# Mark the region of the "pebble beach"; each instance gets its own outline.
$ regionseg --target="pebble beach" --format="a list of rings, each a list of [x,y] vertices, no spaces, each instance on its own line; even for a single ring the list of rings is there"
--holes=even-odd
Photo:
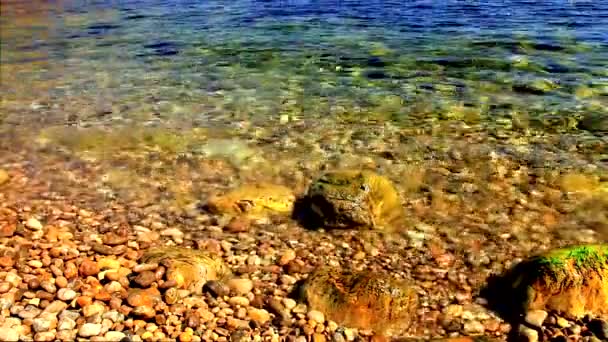
[[[572,270],[565,279],[608,279],[604,250],[608,236],[608,102],[605,70],[596,66],[608,60],[606,46],[592,34],[601,28],[582,25],[585,36],[554,48],[541,45],[542,38],[515,41],[521,55],[529,54],[529,64],[513,59],[507,67],[476,58],[433,58],[443,53],[421,53],[415,65],[403,60],[411,51],[400,51],[390,33],[382,45],[356,38],[335,41],[351,49],[342,55],[298,30],[327,30],[307,22],[281,28],[279,38],[295,37],[299,46],[319,45],[317,58],[305,60],[282,45],[273,53],[236,41],[225,25],[235,18],[241,4],[196,30],[218,34],[211,41],[188,47],[176,38],[181,10],[152,6],[146,11],[130,5],[123,8],[31,8],[21,3],[1,2],[14,19],[3,14],[2,101],[0,105],[0,341],[378,341],[608,341],[605,281],[594,287],[581,280],[580,291],[588,301],[568,297],[561,308],[555,301],[520,302],[506,290],[517,281],[504,275],[521,263],[549,252],[538,264]],[[386,223],[387,229],[375,227],[389,188],[363,187],[372,197],[346,197],[348,211],[370,215],[374,227],[307,225],[308,212],[297,205],[331,170],[365,170],[385,178],[399,202],[400,223]],[[139,37],[157,15],[159,23],[175,23],[164,38]],[[143,42],[139,64],[107,52]],[[345,20],[329,36],[343,37],[342,28],[358,26]],[[57,31],[32,29],[53,26],[48,18],[62,18]],[[513,316],[503,308],[510,305],[527,307]],[[600,246],[569,250],[557,255],[550,252],[573,246]],[[558,72],[547,58],[551,58],[569,71]],[[42,36],[22,44],[23,33]],[[567,61],[579,53],[580,69]],[[545,296],[557,299],[567,285]],[[520,77],[521,71],[552,82]],[[213,14],[217,7],[203,7],[200,13]],[[70,56],[56,57],[57,51],[72,51]],[[256,35],[258,44],[273,44]],[[599,4],[595,14],[608,12]],[[140,23],[128,30],[128,20]],[[89,38],[67,36],[76,32]]]

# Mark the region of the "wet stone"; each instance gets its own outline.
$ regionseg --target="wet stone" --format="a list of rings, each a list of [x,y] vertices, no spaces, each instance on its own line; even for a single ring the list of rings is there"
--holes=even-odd
[[[57,320],[55,317],[51,316],[46,316],[48,317],[40,317],[33,320],[32,328],[33,328],[35,332],[44,332],[49,331],[53,329],[57,326]]]
[[[132,312],[133,315],[140,316],[143,318],[148,319],[154,318],[156,314],[156,312],[152,307],[146,306],[136,306]]]
[[[124,319],[124,315],[115,310],[110,310],[112,311],[105,312],[102,316],[103,319],[108,319],[113,322],[115,323],[119,323],[123,321]]]
[[[91,260],[87,259],[85,259],[80,265],[78,270],[81,275],[85,277],[97,275],[100,271],[98,266],[97,263]]]
[[[531,310],[526,314],[525,321],[533,326],[537,327],[541,327],[546,318],[547,318],[548,314],[546,311],[540,310]]]
[[[57,329],[60,330],[71,330],[75,328],[76,326],[76,322],[74,319],[67,317],[61,317],[58,323]]]
[[[39,230],[43,229],[43,227],[42,223],[35,218],[31,217],[33,218],[30,218],[26,221],[25,226],[33,230]]]
[[[152,283],[156,281],[156,277],[154,272],[150,271],[145,271],[140,273],[134,278],[134,282],[140,286],[146,288],[144,287],[149,287]]]
[[[56,336],[55,332],[49,331],[45,331],[43,332],[39,332],[35,334],[34,339],[35,341],[39,341],[42,342],[46,341],[50,342],[55,340],[55,336]]]
[[[158,303],[162,301],[160,293],[156,288],[149,288],[144,290],[140,289],[130,289],[128,294],[127,301],[130,305],[134,307],[141,306],[145,306],[152,307]]]
[[[64,302],[57,300],[52,302],[44,309],[44,313],[45,312],[56,314],[60,313],[62,311],[67,308],[68,304]]]
[[[67,288],[62,288],[57,292],[57,296],[60,300],[65,301],[70,301],[76,298],[77,294],[74,290]]]
[[[216,297],[222,297],[227,296],[230,292],[230,288],[223,282],[212,280],[206,283],[203,290],[207,291]]]
[[[98,253],[104,255],[119,255],[123,254],[127,251],[127,247],[125,245],[111,246],[104,245],[100,244],[94,244],[93,246],[93,250]]]
[[[119,269],[121,265],[119,260],[110,258],[103,258],[97,261],[97,263],[98,267],[102,270],[112,269],[115,270]]]
[[[80,327],[78,331],[78,335],[81,337],[90,337],[99,335],[101,332],[102,326],[101,324],[89,323],[85,323]]]
[[[128,240],[128,236],[120,236],[116,234],[112,233],[108,233],[103,235],[103,243],[106,245],[113,246],[125,244]]]
[[[244,295],[252,291],[253,287],[253,283],[250,279],[242,278],[235,278],[228,280],[226,283],[230,290],[234,293],[238,295]]]
[[[122,332],[118,331],[108,331],[104,336],[105,340],[112,342],[116,342],[123,341],[123,340],[126,336],[126,334]]]
[[[141,259],[147,263],[159,263],[167,268],[165,276],[168,281],[173,280],[177,282],[177,287],[188,290],[196,294],[201,294],[205,283],[210,280],[220,280],[226,277],[231,273],[229,268],[220,257],[211,254],[201,250],[195,250],[187,248],[177,247],[162,247],[148,250]]]
[[[270,320],[270,316],[268,312],[267,311],[263,309],[259,309],[250,307],[248,310],[248,316],[254,321],[261,325],[265,323]]]
[[[44,281],[40,283],[40,285],[43,289],[49,293],[53,294],[56,293],[57,289],[55,285],[52,283],[48,281]]]
[[[310,310],[307,315],[308,319],[309,319],[317,323],[321,324],[325,322],[325,317],[323,313],[319,311],[314,310]]]
[[[20,310],[18,314],[19,317],[23,319],[32,319],[39,315],[41,312],[41,310],[33,306],[29,305],[27,306],[26,306],[24,310]]]
[[[139,264],[134,267],[133,266],[133,271],[137,273],[140,273],[146,271],[152,271],[156,270],[159,266],[158,263],[142,263],[144,264]]]
[[[249,301],[247,298],[239,296],[235,296],[230,298],[229,301],[230,304],[236,306],[240,306],[245,307],[249,305]]]
[[[105,305],[98,303],[92,303],[92,304],[85,306],[82,310],[82,314],[86,317],[91,317],[91,316],[103,313],[105,310]]]
[[[474,320],[475,321],[471,321],[465,322],[463,328],[466,333],[473,334],[479,334],[484,332],[485,331],[485,327],[481,322]]]

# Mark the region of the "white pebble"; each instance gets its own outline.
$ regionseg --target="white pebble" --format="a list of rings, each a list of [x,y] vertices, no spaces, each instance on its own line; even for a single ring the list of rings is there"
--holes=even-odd
[[[14,329],[10,328],[4,328],[0,329],[0,341],[18,341],[20,336],[18,331]]]
[[[546,311],[542,310],[532,310],[528,311],[525,317],[525,321],[533,326],[537,327],[541,327],[545,319],[547,318],[548,314]]]
[[[84,323],[80,328],[78,332],[79,336],[84,337],[90,337],[98,335],[101,332],[102,326],[101,324],[88,323]]]
[[[25,224],[26,226],[27,227],[34,230],[39,230],[43,229],[43,225],[36,219],[32,217],[27,220]]]
[[[323,313],[319,311],[315,310],[310,310],[307,315],[308,319],[316,322],[317,323],[321,324],[325,322],[325,318]]]
[[[297,304],[297,303],[294,299],[288,298],[283,298],[282,301],[282,303],[287,310],[292,310]]]
[[[76,293],[74,290],[67,288],[61,288],[57,293],[57,297],[61,300],[66,301],[70,301],[75,298],[77,294]]]
[[[117,342],[121,340],[127,336],[122,332],[116,331],[108,331],[104,336],[105,340],[113,342]]]

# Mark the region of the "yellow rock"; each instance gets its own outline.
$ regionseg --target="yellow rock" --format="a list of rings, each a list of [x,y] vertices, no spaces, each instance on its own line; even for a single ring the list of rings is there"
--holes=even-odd
[[[243,214],[252,218],[264,218],[273,214],[279,214],[288,215],[293,211],[293,207],[295,200],[295,195],[291,189],[280,185],[265,183],[258,184],[244,185],[225,194],[211,197],[207,202],[205,206],[208,211],[218,214],[223,214],[238,215]]]
[[[103,258],[97,261],[97,262],[99,269],[103,270],[106,269],[119,269],[121,266],[120,261],[116,259],[107,258]]]
[[[230,276],[231,272],[229,268],[220,257],[211,254],[205,251],[179,247],[161,247],[148,250],[141,258],[139,262],[163,264],[167,268],[165,277],[169,280],[175,280],[178,288],[186,289],[197,294],[201,294],[203,286],[208,280],[223,280]]]

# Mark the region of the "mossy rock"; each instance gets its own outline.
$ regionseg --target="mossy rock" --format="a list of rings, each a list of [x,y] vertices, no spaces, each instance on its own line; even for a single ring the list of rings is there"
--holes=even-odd
[[[358,272],[329,267],[322,267],[309,275],[299,288],[298,293],[299,299],[305,302],[310,308],[324,313],[326,318],[344,326],[361,329],[370,329],[379,334],[390,335],[402,335],[408,328],[415,317],[418,304],[418,296],[416,292],[408,281],[396,279],[384,273],[363,271]]]
[[[220,257],[201,250],[197,250],[181,247],[160,247],[150,249],[141,257],[140,262],[145,263],[157,263],[166,267],[166,276],[167,280],[175,280],[178,288],[186,289],[196,294],[202,294],[203,285],[208,281],[213,280],[225,280],[229,278],[232,273],[229,268]]]
[[[530,310],[538,310],[555,311],[567,317],[574,318],[581,318],[587,315],[608,317],[608,245],[598,245],[577,245],[553,250],[531,258],[517,265],[502,278],[507,286],[508,295],[503,291],[493,294],[500,297],[488,298],[492,301],[506,301],[498,304],[498,308],[512,315],[523,314]]]
[[[306,195],[306,201],[310,208],[313,219],[317,224],[330,228],[348,228],[359,227],[386,230],[394,230],[403,217],[402,201],[392,182],[386,177],[368,170],[339,170],[326,173],[311,183]]]
[[[293,212],[294,203],[296,199],[292,189],[279,185],[266,183],[243,185],[224,194],[211,196],[203,207],[208,211],[215,214],[232,215],[244,215],[251,218],[265,218],[271,215],[289,215]]]

